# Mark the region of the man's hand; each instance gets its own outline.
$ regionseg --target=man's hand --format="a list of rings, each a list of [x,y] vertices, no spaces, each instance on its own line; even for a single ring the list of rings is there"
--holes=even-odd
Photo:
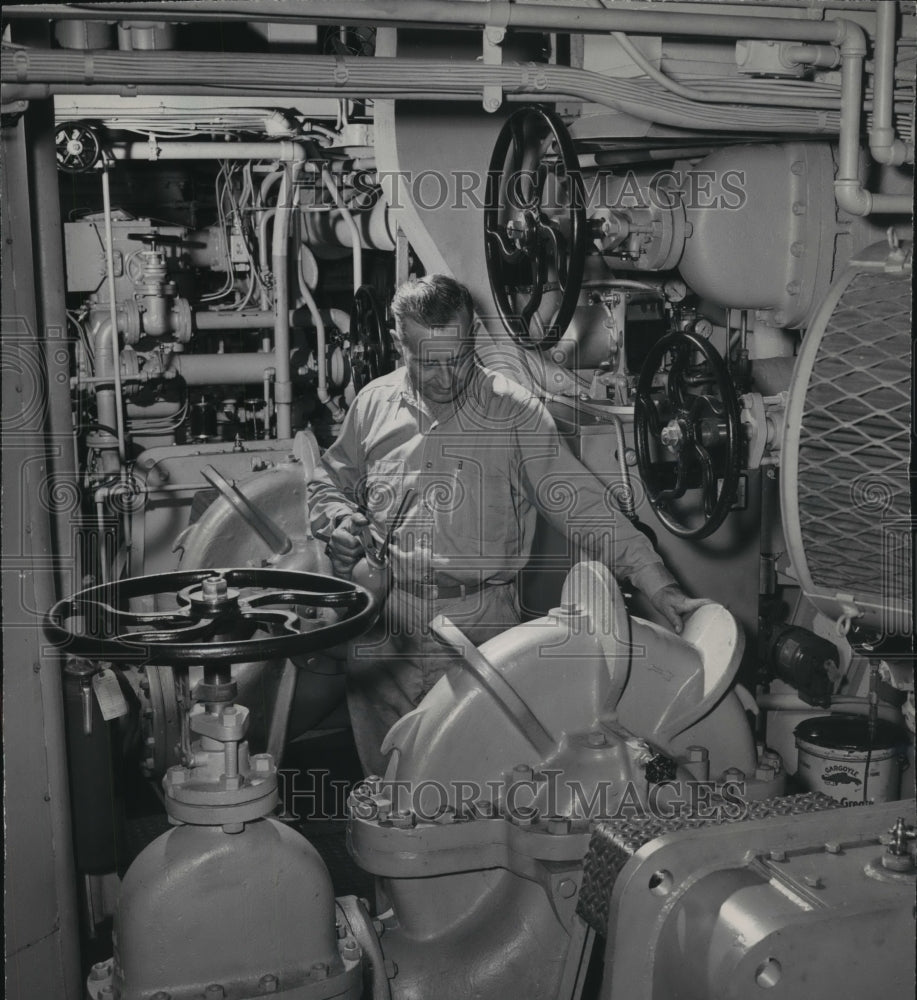
[[[701,606],[710,602],[705,599],[693,599],[686,596],[677,585],[669,585],[662,588],[653,595],[651,599],[653,605],[664,617],[677,634],[681,634],[683,629],[682,616],[691,613]]]
[[[348,580],[355,565],[364,554],[365,548],[361,536],[362,529],[368,526],[369,522],[365,515],[355,512],[346,516],[340,521],[331,534],[326,551],[330,558],[334,574]]]

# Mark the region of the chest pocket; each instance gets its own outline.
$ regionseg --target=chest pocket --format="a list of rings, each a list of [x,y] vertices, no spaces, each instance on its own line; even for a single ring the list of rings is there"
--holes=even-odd
[[[405,463],[403,459],[389,459],[372,460],[367,466],[367,470],[359,487],[358,493],[360,503],[370,514],[374,522],[383,523],[394,514],[405,491]]]
[[[500,462],[491,461],[495,456],[485,455],[481,457],[467,457],[450,461],[454,483],[454,502],[449,515],[454,532],[464,536],[479,554],[487,554],[495,544],[502,550],[513,514],[507,471]]]

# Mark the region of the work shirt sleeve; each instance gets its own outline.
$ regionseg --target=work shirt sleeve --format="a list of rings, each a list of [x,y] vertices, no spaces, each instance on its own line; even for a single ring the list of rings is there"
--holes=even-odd
[[[620,579],[626,579],[650,598],[662,588],[677,583],[646,536],[635,527],[616,505],[612,496],[613,492],[575,457],[561,437],[550,414],[541,402],[533,398],[529,402],[524,422],[517,434],[521,486],[529,502],[584,555],[602,562]]]
[[[346,415],[337,439],[326,451],[318,463],[306,488],[307,506],[312,534],[326,542],[338,523],[346,516],[360,510],[358,486],[363,476],[364,460],[362,445],[360,400],[356,399]]]

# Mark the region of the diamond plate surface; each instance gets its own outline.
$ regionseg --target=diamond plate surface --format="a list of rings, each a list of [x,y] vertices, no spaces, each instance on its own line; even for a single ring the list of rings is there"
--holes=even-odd
[[[813,584],[877,601],[881,606],[909,602],[911,576],[908,471],[910,411],[910,281],[896,276],[863,273],[851,279],[831,317],[818,350],[806,395],[800,436],[798,470],[799,518],[806,558]]]
[[[842,806],[841,802],[819,792],[809,792],[796,795],[748,802],[746,811],[739,817],[720,814],[713,818],[692,817],[688,816],[665,818],[654,816],[616,819],[596,824],[584,862],[583,880],[576,911],[599,935],[606,935],[610,901],[616,878],[631,857],[644,845],[654,839],[677,831],[698,829],[751,820],[759,820],[838,808]]]

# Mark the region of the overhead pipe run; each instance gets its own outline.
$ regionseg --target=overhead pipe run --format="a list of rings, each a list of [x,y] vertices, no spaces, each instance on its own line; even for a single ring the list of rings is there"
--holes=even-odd
[[[161,141],[152,136],[149,141],[114,145],[113,154],[116,159],[129,161],[188,160],[250,160],[273,159],[284,162],[303,162],[306,158],[306,150],[301,144],[289,140],[253,142]]]
[[[837,178],[834,183],[835,196],[838,206],[843,210],[855,216],[866,216],[872,214],[913,214],[913,195],[891,195],[868,192],[863,186],[859,176],[860,134],[862,106],[863,65],[866,52],[865,34],[860,27],[848,21],[835,22],[844,28],[844,36],[840,43],[841,59],[841,125],[839,138]],[[878,102],[878,92],[874,99]]]
[[[890,165],[897,165],[914,162],[914,144],[905,142],[895,137],[893,125],[894,74],[895,68],[895,28],[897,4],[886,2],[878,5],[874,60],[875,64],[873,90],[873,119],[869,134],[870,153],[877,162]]]
[[[505,92],[560,94],[596,101],[662,124],[737,130],[754,129],[819,133],[840,130],[839,170],[834,190],[839,207],[857,216],[875,213],[912,214],[912,204],[908,195],[874,194],[863,189],[858,172],[865,34],[859,26],[845,19],[815,23],[803,20],[610,9],[592,10],[567,7],[454,0],[447,5],[415,0],[373,3],[374,22],[452,24],[583,32],[611,32],[747,38],[813,43],[811,52],[796,53],[820,65],[827,57],[821,45],[839,46],[841,56],[841,115],[835,126],[834,111],[761,107],[719,108],[684,99],[665,91],[655,95],[643,84],[555,66],[530,67],[441,64],[431,61],[376,58],[348,61],[340,57],[298,57],[288,72],[282,56],[195,56],[207,80],[226,78],[226,73],[255,73],[251,85],[261,90],[281,85],[275,77],[280,71],[289,92],[291,79],[299,81],[298,91],[332,92],[342,96],[397,96],[418,88],[444,95],[479,94],[482,87],[499,87]],[[3,61],[3,82],[19,84],[16,95],[32,80],[94,86],[161,77],[166,88],[174,80],[175,62],[157,53],[131,53],[129,65],[116,53],[93,53],[91,66],[81,53],[47,53],[17,48]],[[894,8],[880,4],[881,58],[877,59],[877,114],[871,137],[880,159],[902,157],[902,148],[889,132],[892,107],[887,80],[895,78],[887,50],[889,24],[894,38]],[[366,5],[340,0],[318,0],[309,7],[310,22],[333,16],[334,23],[367,19]],[[166,148],[184,143],[131,144],[161,158]],[[272,4],[271,20],[282,13]],[[243,152],[246,144],[228,144]]]
[[[212,20],[217,14],[222,20],[323,23],[334,25],[371,23],[375,25],[463,29],[469,27],[535,30],[601,34],[616,30],[640,34],[660,33],[660,26],[669,34],[764,38],[777,40],[834,42],[832,22],[812,22],[803,11],[798,19],[660,11],[644,11],[612,7],[585,8],[535,3],[510,3],[505,0],[451,0],[447,3],[427,0],[310,0],[307,6],[299,0],[273,0],[269,5],[260,0],[224,2],[220,0],[176,0],[166,4],[144,3],[97,4],[74,6],[59,4],[7,5],[3,17],[97,20],[123,19],[130,13],[142,13],[143,19],[188,22]]]

